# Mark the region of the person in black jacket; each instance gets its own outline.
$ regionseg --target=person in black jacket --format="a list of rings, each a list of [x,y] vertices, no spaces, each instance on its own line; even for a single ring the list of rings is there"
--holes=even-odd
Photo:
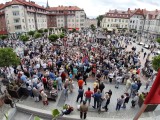
[[[100,84],[99,83],[99,88],[102,94],[104,87],[105,89],[105,86],[102,80]]]
[[[83,78],[84,83],[85,81],[85,85],[87,85],[86,80],[88,77],[87,73],[84,73]]]
[[[122,108],[126,108],[126,104],[128,103],[130,98],[128,93],[125,93],[125,97],[124,102]]]

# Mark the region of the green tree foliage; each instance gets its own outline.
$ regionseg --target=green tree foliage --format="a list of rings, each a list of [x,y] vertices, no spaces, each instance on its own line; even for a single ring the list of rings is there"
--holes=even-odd
[[[158,70],[160,67],[160,55],[156,56],[155,56],[152,61],[152,66],[154,70],[158,71]]]
[[[51,34],[48,38],[51,42],[55,42],[58,38],[59,37],[55,34]]]
[[[2,35],[1,34],[0,39],[4,40],[9,37],[6,35]]]
[[[49,31],[52,31],[53,29],[54,28],[49,28]]]
[[[72,32],[76,32],[76,29],[74,28],[73,27]]]
[[[28,34],[29,35],[33,37],[33,36],[35,33],[35,31],[29,31]]]
[[[4,66],[8,67],[12,65],[19,65],[20,64],[20,60],[17,56],[15,52],[14,52],[12,48],[0,48],[0,67],[6,67]]]
[[[62,32],[66,33],[67,31],[67,29],[62,27],[61,28]]]
[[[99,15],[97,18],[98,22],[97,21],[97,26],[100,27],[100,24],[102,20],[104,17],[103,15]]]
[[[44,32],[47,33],[48,31],[48,29],[44,29]]]
[[[39,38],[43,35],[40,33],[35,33],[34,36],[35,39]]]
[[[157,38],[156,40],[160,45],[160,38]]]
[[[59,36],[60,38],[64,38],[65,36],[64,32],[63,34],[62,32]]]
[[[39,33],[43,33],[44,32],[43,29],[39,29],[38,32]]]
[[[25,42],[29,40],[29,37],[26,35],[21,35],[20,37],[20,41],[21,39],[24,43]]]
[[[93,30],[91,31],[95,31],[96,27],[92,24],[91,23],[90,28]]]

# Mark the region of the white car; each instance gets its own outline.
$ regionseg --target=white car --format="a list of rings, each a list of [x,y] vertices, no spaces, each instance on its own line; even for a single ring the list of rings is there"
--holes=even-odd
[[[144,45],[144,43],[142,42],[137,43],[140,45]]]
[[[160,54],[160,50],[158,50],[154,51],[155,54],[158,55]]]
[[[144,44],[144,46],[142,47],[149,49],[150,47],[150,45]]]

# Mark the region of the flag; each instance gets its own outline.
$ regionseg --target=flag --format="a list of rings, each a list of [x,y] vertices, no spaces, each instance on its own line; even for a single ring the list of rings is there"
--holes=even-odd
[[[146,97],[145,102],[144,100],[144,104],[160,104],[160,69],[158,72],[155,80],[150,91]]]

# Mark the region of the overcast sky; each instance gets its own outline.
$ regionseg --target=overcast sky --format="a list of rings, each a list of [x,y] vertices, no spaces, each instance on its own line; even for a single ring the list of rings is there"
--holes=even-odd
[[[84,9],[88,17],[93,18],[98,16],[99,15],[103,14],[109,10],[110,9],[114,9],[127,10],[129,8],[133,9],[138,8],[145,8],[149,10],[151,10],[160,9],[160,0],[48,0],[49,3],[49,6],[53,7],[54,6],[62,5],[67,6],[77,6]],[[46,2],[47,0],[32,0],[35,1],[37,4],[46,6]],[[5,2],[6,1],[11,1],[9,0],[0,0],[1,1]]]

